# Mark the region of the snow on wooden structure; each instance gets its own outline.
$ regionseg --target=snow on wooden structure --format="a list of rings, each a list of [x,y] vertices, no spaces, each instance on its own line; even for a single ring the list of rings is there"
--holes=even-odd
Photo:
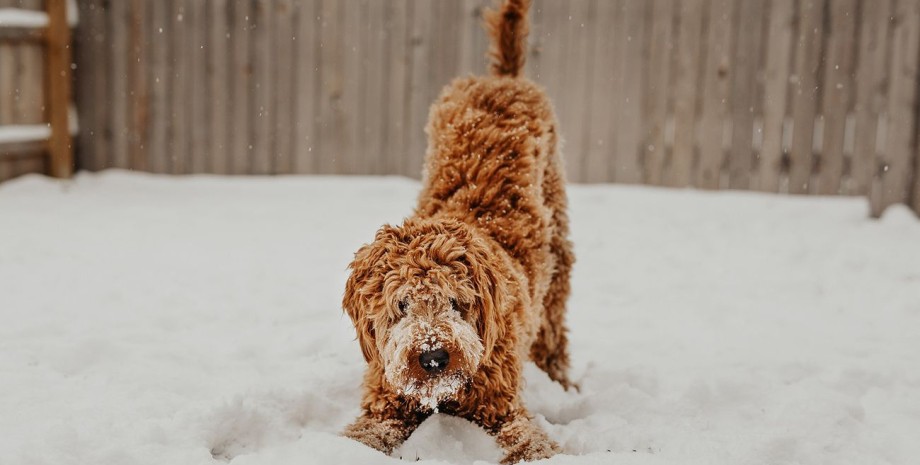
[[[917,144],[920,0],[535,0],[526,74],[549,89],[561,121],[569,179],[579,182],[619,182],[714,189],[728,188],[803,194],[868,195],[875,215],[894,202],[910,203],[920,213],[920,151]],[[444,84],[456,76],[485,70],[486,41],[480,26],[480,12],[491,0],[247,0],[129,0],[122,1],[80,0],[82,23],[77,33],[78,103],[85,130],[80,137],[79,165],[92,170],[115,167],[170,173],[272,174],[277,173],[396,174],[419,176],[426,143],[423,131],[429,107]]]
[[[71,130],[76,126],[71,123],[71,47],[67,0],[0,0],[0,181],[28,172],[44,172],[56,177],[68,178],[73,172],[74,162]]]

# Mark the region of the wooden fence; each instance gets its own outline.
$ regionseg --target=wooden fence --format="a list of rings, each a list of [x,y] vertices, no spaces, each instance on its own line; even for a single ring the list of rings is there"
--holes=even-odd
[[[40,124],[46,121],[44,90],[44,49],[41,41],[14,39],[0,37],[0,126],[15,125],[31,125]],[[14,155],[0,156],[0,181],[30,172],[46,172],[48,168],[44,148],[41,144],[32,144],[31,147],[19,147]],[[0,8],[20,8],[32,10],[41,10],[43,1],[39,0],[0,0]]]
[[[868,195],[875,215],[890,203],[907,202],[920,212],[920,151],[918,147],[918,60],[920,56],[920,0],[535,0],[527,75],[548,88],[561,122],[568,176],[575,182],[616,182],[813,194]],[[457,75],[484,72],[486,43],[479,17],[486,0],[81,0],[76,56],[77,94],[82,129],[78,146],[80,167],[93,170],[114,167],[169,173],[275,174],[279,173],[400,174],[418,177],[425,146],[424,126],[428,108],[442,86]]]

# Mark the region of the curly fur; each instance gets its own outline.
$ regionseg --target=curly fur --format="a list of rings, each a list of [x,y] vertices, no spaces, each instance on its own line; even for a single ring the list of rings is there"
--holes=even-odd
[[[342,305],[354,323],[366,365],[361,416],[345,430],[345,435],[387,453],[398,447],[427,416],[436,411],[463,417],[488,430],[506,452],[504,464],[549,457],[561,450],[532,420],[521,399],[523,361],[530,359],[566,388],[570,387],[564,314],[573,257],[569,241],[564,182],[553,110],[542,89],[519,75],[523,65],[529,1],[507,0],[498,12],[487,12],[486,21],[493,43],[493,76],[460,78],[448,85],[432,108],[427,129],[429,140],[423,185],[414,215],[398,226],[383,225],[372,241],[355,254]],[[446,350],[450,360],[442,372],[430,374],[420,365],[419,354],[436,349]]]

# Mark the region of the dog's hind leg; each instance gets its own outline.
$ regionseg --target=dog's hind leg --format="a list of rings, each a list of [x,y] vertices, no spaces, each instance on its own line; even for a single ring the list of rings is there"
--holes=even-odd
[[[568,377],[569,359],[567,333],[565,322],[566,304],[570,291],[570,280],[571,268],[574,262],[574,256],[571,243],[568,239],[568,230],[567,201],[561,163],[558,157],[554,152],[556,143],[552,141],[549,161],[543,181],[543,192],[546,205],[552,212],[552,233],[550,252],[555,262],[555,269],[547,292],[543,300],[544,314],[537,337],[531,348],[531,358],[537,366],[547,373],[550,378],[560,383],[564,388],[575,387]]]

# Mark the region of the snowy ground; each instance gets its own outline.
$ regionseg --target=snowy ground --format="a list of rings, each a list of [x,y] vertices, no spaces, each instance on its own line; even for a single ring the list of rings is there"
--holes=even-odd
[[[82,174],[71,184],[30,176],[0,186],[0,464],[335,464],[400,463],[336,434],[357,414],[362,357],[339,303],[350,255],[384,222],[397,222],[410,211],[419,184],[401,178],[169,178],[110,172],[99,175]],[[567,454],[550,459],[549,464],[917,464],[920,448],[920,223],[904,208],[894,208],[879,222],[868,220],[862,199],[795,198],[741,193],[706,193],[642,188],[573,186],[570,192],[577,261],[570,315],[575,376],[583,386],[581,394],[564,392],[532,366],[528,368],[527,402]],[[487,435],[461,420],[439,416],[427,421],[396,455],[426,463],[494,462],[501,454]]]

